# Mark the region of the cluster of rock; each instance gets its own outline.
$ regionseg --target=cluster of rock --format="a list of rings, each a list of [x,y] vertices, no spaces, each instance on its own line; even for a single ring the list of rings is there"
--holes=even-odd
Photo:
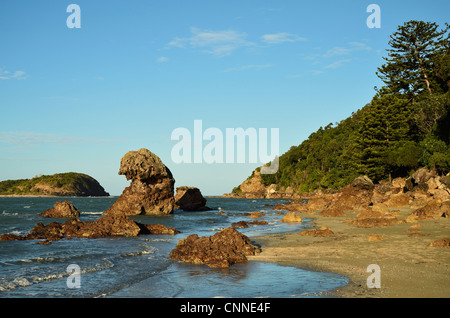
[[[130,185],[126,187],[115,203],[103,213],[106,215],[118,214],[133,215],[160,215],[171,214],[176,209],[181,209],[187,211],[204,211],[209,209],[206,205],[206,200],[202,195],[199,189],[194,187],[178,187],[176,195],[174,195],[174,188],[175,180],[169,168],[165,166],[159,157],[148,150],[143,148],[136,151],[129,151],[121,158],[119,175],[125,175],[126,179],[131,181]]]
[[[134,237],[145,234],[175,234],[179,233],[175,229],[166,227],[163,225],[147,225],[136,222],[129,217],[124,215],[113,215],[109,216],[103,216],[94,221],[87,221],[83,222],[76,218],[72,218],[63,223],[55,222],[45,225],[40,221],[27,235],[23,236],[11,234],[4,234],[0,236],[0,241],[21,240],[46,240],[46,242],[58,240],[65,238],[95,238],[121,236],[128,237]]]
[[[279,190],[276,184],[272,184],[266,187],[262,181],[261,173],[258,169],[253,172],[253,174],[239,185],[238,190],[231,193],[227,193],[223,194],[223,197],[228,198],[236,198],[259,199],[292,199],[296,200],[301,198],[299,194],[295,193],[292,187],[288,187],[285,189]]]
[[[253,245],[250,239],[238,231],[233,227],[229,227],[209,237],[200,237],[196,234],[192,234],[178,242],[176,248],[170,252],[169,259],[195,264],[203,264],[212,267],[228,267],[235,263],[242,263],[247,261],[247,256],[254,255],[260,252],[259,247]]]
[[[419,220],[448,218],[450,211],[450,176],[439,176],[435,171],[422,168],[416,171],[412,176],[406,179],[402,178],[395,179],[391,182],[383,182],[375,185],[367,176],[358,177],[350,184],[344,187],[341,192],[333,193],[316,193],[308,199],[307,203],[295,200],[284,205],[278,205],[273,208],[293,211],[300,211],[319,214],[324,217],[344,217],[348,211],[359,211],[356,220],[352,220],[352,224],[361,227],[378,227],[407,222],[415,222]],[[408,207],[413,209],[412,214],[403,220],[398,219],[392,212],[392,208],[399,208]]]

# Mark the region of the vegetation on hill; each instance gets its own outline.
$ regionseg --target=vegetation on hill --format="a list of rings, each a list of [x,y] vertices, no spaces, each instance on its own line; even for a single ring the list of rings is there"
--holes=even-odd
[[[70,172],[68,173],[62,173],[58,174],[37,176],[31,179],[9,180],[0,182],[0,195],[41,195],[64,196],[110,196],[99,183],[93,178],[85,174]]]
[[[338,189],[347,184],[360,175],[367,175],[375,182],[401,176],[405,177],[419,167],[435,168],[439,173],[448,173],[450,169],[450,53],[449,24],[440,30],[436,23],[417,21],[409,21],[398,27],[397,31],[392,34],[384,64],[378,68],[377,74],[383,81],[385,86],[376,89],[376,93],[370,103],[335,125],[331,124],[321,127],[298,146],[294,146],[280,157],[278,173],[270,175],[261,175],[264,185],[276,184],[283,188],[290,186],[300,192],[309,192],[319,188],[331,188]],[[232,191],[238,194],[240,189],[237,187]]]

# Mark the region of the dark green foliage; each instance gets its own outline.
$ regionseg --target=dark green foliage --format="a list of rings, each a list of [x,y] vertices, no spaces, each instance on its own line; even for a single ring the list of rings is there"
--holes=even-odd
[[[265,186],[274,183],[282,187],[291,186],[299,192],[308,192],[320,188],[331,188],[338,189],[349,183],[356,177],[362,174],[368,175],[374,181],[387,180],[392,177],[407,176],[411,171],[423,166],[436,169],[441,174],[450,172],[450,45],[448,27],[440,31],[435,23],[419,21],[409,21],[399,28],[391,37],[386,64],[379,67],[377,73],[386,85],[378,90],[370,103],[337,124],[321,127],[298,146],[294,146],[280,157],[280,166],[278,172],[272,175],[261,175]]]

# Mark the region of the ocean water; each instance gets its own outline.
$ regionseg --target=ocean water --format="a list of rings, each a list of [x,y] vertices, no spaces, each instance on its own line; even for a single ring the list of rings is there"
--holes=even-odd
[[[180,239],[194,233],[200,236],[209,236],[241,220],[252,221],[244,214],[255,211],[265,212],[265,216],[257,220],[266,220],[269,225],[255,225],[239,231],[251,238],[262,234],[296,232],[308,224],[307,220],[300,224],[280,223],[280,216],[266,204],[275,204],[284,200],[259,200],[220,198],[211,197],[206,204],[214,210],[202,212],[186,212],[178,210],[168,216],[132,216],[135,221],[148,224],[160,223],[174,228],[182,233],[175,235],[145,235],[133,238],[120,237],[92,239],[64,239],[53,242],[49,245],[37,244],[35,240],[23,241],[0,241],[0,298],[61,297],[80,297],[161,298],[184,297],[190,298],[231,297],[251,298],[256,297],[320,297],[322,292],[345,286],[348,282],[347,278],[339,275],[308,271],[296,268],[255,261],[234,265],[225,269],[210,268],[206,266],[181,263],[167,258]],[[46,223],[66,221],[40,217],[39,213],[53,206],[57,200],[70,200],[81,212],[80,221],[96,220],[118,197],[22,198],[0,197],[0,235],[6,233],[25,235],[39,222]],[[75,266],[78,272],[74,272],[71,266]]]

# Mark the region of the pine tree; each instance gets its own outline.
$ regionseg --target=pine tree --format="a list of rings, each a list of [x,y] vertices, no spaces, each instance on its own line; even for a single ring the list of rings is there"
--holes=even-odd
[[[432,95],[434,87],[432,87],[434,72],[433,67],[439,57],[446,48],[447,41],[444,36],[448,29],[448,24],[445,29],[439,31],[436,23],[417,21],[412,20],[407,22],[402,26],[398,26],[398,31],[393,33],[389,42],[388,57],[382,58],[388,62],[377,69],[377,75],[385,82],[388,92],[395,92],[407,95],[409,98],[413,98],[417,95],[425,91]]]
[[[410,134],[412,118],[411,102],[397,94],[379,94],[374,97],[370,105],[368,105],[362,117],[359,132],[360,137],[359,141],[362,151],[362,173],[366,174],[376,182],[388,176],[391,177],[392,171],[392,167],[397,165],[397,161],[393,163],[389,152],[400,147],[398,142],[410,140],[412,136]]]

